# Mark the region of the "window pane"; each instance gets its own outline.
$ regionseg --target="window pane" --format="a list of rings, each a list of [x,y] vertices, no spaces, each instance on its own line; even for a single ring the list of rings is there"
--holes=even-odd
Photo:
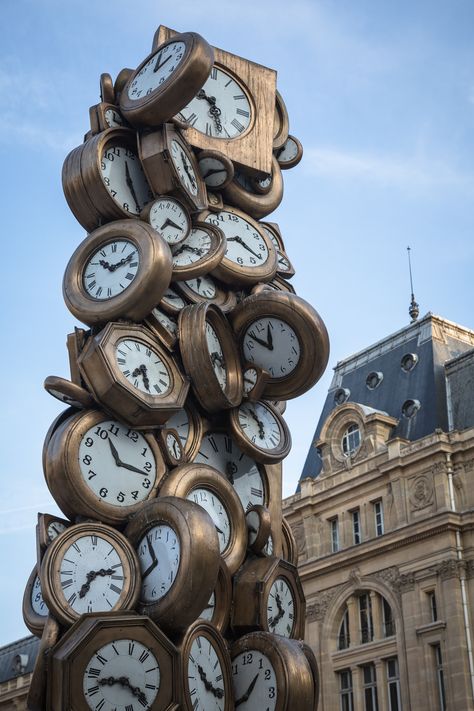
[[[398,694],[398,682],[391,682],[389,685],[389,695],[390,711],[399,711]]]

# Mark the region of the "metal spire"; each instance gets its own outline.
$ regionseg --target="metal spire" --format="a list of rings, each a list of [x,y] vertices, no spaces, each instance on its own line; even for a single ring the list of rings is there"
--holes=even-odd
[[[410,255],[411,249],[409,246],[407,247],[409,268],[411,291],[411,300],[409,310],[409,314],[411,318],[412,323],[416,321],[419,315],[419,306],[415,299],[414,295],[412,274],[411,263],[411,257]]]

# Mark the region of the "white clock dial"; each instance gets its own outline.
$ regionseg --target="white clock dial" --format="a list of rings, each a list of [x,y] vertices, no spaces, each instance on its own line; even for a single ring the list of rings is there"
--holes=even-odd
[[[166,447],[170,456],[176,460],[180,460],[182,456],[183,452],[181,442],[180,440],[176,438],[174,434],[168,433],[165,439]]]
[[[271,533],[266,544],[263,549],[263,552],[268,556],[273,556],[274,547],[273,543],[273,539],[271,535]]]
[[[48,609],[42,595],[41,583],[38,575],[36,575],[34,581],[31,591],[31,606],[34,612],[39,615],[45,617],[48,615]]]
[[[193,708],[208,711],[223,711],[226,705],[226,698],[223,680],[223,671],[217,653],[208,637],[199,635],[193,640],[188,657],[188,673],[189,693]]]
[[[152,395],[164,396],[171,388],[171,376],[167,368],[159,355],[142,342],[130,338],[119,341],[116,347],[116,357],[117,363],[122,373],[133,386],[142,392]]]
[[[151,93],[165,82],[175,71],[181,62],[185,52],[185,44],[180,41],[176,41],[168,44],[151,57],[151,59],[142,67],[128,87],[128,98],[132,100],[137,100],[142,98]]]
[[[219,384],[222,390],[225,390],[227,379],[227,374],[225,361],[223,351],[218,337],[214,329],[210,323],[206,320],[205,330],[207,346],[211,360],[213,369]]]
[[[289,271],[291,267],[290,263],[288,259],[281,251],[277,249],[277,253],[278,261],[277,271],[285,272]]]
[[[178,117],[185,121],[198,131],[214,138],[231,139],[238,138],[246,132],[252,122],[252,110],[249,98],[241,85],[234,79],[232,75],[220,67],[214,66],[204,86],[180,113]]]
[[[227,547],[229,543],[231,531],[231,527],[229,515],[224,505],[217,495],[212,491],[203,487],[199,487],[194,489],[188,494],[187,498],[201,506],[210,516],[217,530],[219,542],[220,552],[223,553]]]
[[[120,113],[116,109],[110,108],[105,109],[105,118],[107,125],[111,128],[116,127],[120,127],[124,126],[124,121]]]
[[[257,709],[264,711],[274,711],[278,700],[276,675],[272,664],[266,656],[257,650],[250,650],[237,655],[232,661],[232,677],[234,690],[235,706],[239,706],[241,711],[253,711]]]
[[[53,521],[48,524],[47,530],[47,535],[49,542],[53,541],[56,537],[66,529],[66,525],[59,521]]]
[[[173,267],[184,267],[192,264],[204,258],[209,252],[211,248],[211,237],[208,231],[201,228],[194,228],[186,239],[176,246],[172,248]]]
[[[200,615],[200,618],[208,621],[212,621],[214,614],[216,602],[215,593],[213,590],[209,599],[208,603]]]
[[[298,145],[294,139],[290,135],[287,140],[281,149],[277,153],[277,157],[278,161],[284,162],[288,162],[295,159],[298,154]]]
[[[225,257],[231,261],[241,266],[250,267],[254,266],[259,267],[266,263],[269,257],[269,253],[267,245],[263,237],[255,228],[252,224],[241,217],[225,210],[215,214],[209,214],[205,219],[205,221],[218,227],[224,232],[227,240],[227,246]]]
[[[62,592],[65,601],[70,608],[79,615],[88,612],[110,611],[114,608],[124,588],[124,573],[121,559],[117,551],[110,542],[99,535],[92,534],[79,537],[67,549],[59,562],[59,573]]]
[[[294,601],[292,591],[285,578],[277,578],[272,585],[268,596],[267,607],[267,623],[270,632],[287,637],[291,637],[294,625]]]
[[[242,341],[244,359],[266,370],[275,378],[280,378],[286,376],[295,370],[300,358],[300,345],[295,331],[285,322],[280,319],[271,317],[262,317],[250,325],[246,330]]]
[[[149,214],[149,220],[150,224],[165,240],[168,244],[173,245],[182,241],[188,234],[190,227],[190,220],[188,215],[183,206],[177,200],[167,197],[161,197],[154,201]]]
[[[169,286],[162,298],[162,302],[164,302],[173,312],[177,312],[181,310],[186,304],[185,300],[173,289]]]
[[[182,408],[166,422],[166,427],[176,430],[181,441],[184,448],[186,445],[188,440],[190,429],[190,425],[188,415],[186,409]]]
[[[210,276],[205,275],[197,278],[187,280],[185,283],[190,289],[200,296],[207,299],[211,299],[215,298],[217,292],[215,284]]]
[[[139,159],[134,151],[124,146],[117,145],[113,146],[109,145],[105,149],[101,157],[101,166],[102,180],[115,201],[119,204],[121,208],[133,215],[138,215],[146,203],[153,199],[153,195],[147,182]]]
[[[275,449],[281,443],[281,432],[279,424],[273,413],[260,401],[255,403],[245,403],[240,406],[238,413],[239,424],[245,437],[251,442],[260,448],[265,449]]]
[[[171,140],[171,156],[174,164],[183,186],[187,192],[194,196],[198,195],[198,184],[195,171],[189,157],[179,142],[175,140]]]
[[[180,544],[178,536],[172,527],[163,523],[154,526],[144,535],[138,545],[137,551],[142,577],[141,598],[143,602],[157,602],[170,590],[176,578],[180,563]]]
[[[99,300],[106,300],[114,297],[126,290],[134,280],[139,269],[140,259],[138,250],[133,242],[123,239],[116,239],[99,248],[88,260],[84,268],[83,277],[83,283],[85,291],[91,298]]]
[[[243,387],[244,393],[248,393],[252,390],[255,385],[257,381],[257,371],[253,368],[247,368],[243,374]]]
[[[148,498],[150,488],[154,486],[156,478],[156,464],[154,455],[143,435],[114,420],[105,420],[98,423],[84,433],[79,448],[79,466],[84,481],[97,497],[111,505],[119,507],[133,505]]]
[[[226,182],[228,175],[227,169],[223,162],[216,158],[212,157],[207,157],[199,159],[198,163],[200,172],[203,179],[207,186],[211,188],[218,188]]]
[[[161,680],[159,664],[152,650],[148,648],[139,641],[130,639],[117,639],[104,645],[96,651],[90,659],[83,677],[83,693],[89,708],[95,711],[142,711],[151,707],[159,691]]]
[[[154,308],[152,313],[160,324],[170,332],[174,336],[178,336],[178,326],[176,321],[158,308]]]
[[[275,235],[272,230],[271,230],[264,225],[260,224],[261,227],[272,243],[275,247],[276,249],[280,249],[280,245]]]
[[[245,511],[255,504],[265,504],[265,491],[263,479],[257,464],[253,459],[242,452],[233,439],[224,433],[215,432],[204,435],[198,454],[194,461],[198,463],[204,463],[214,467],[227,476],[237,493]]]

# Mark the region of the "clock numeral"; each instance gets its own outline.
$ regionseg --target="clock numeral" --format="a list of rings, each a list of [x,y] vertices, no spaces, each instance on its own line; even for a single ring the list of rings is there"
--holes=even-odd
[[[95,709],[96,711],[100,711],[104,706],[105,704],[105,700],[103,699],[96,705]]]
[[[214,80],[217,80],[217,68],[215,67],[213,67],[210,74],[210,78]]]
[[[100,654],[96,654],[96,659],[103,665],[105,665],[106,664],[108,660]]]
[[[97,545],[98,539],[96,535],[91,535],[91,542],[94,549]]]
[[[245,99],[245,95],[243,94],[238,94],[240,95],[235,95],[233,96],[233,100],[241,100]]]
[[[128,648],[128,652],[129,656],[132,656],[134,651],[135,645],[133,642],[129,642]]]
[[[100,670],[95,668],[89,668],[88,671],[88,678],[92,678],[97,677],[100,675]]]
[[[77,594],[75,593],[73,593],[68,599],[67,601],[70,606],[74,606],[73,605],[77,598]]]
[[[93,696],[99,692],[99,686],[97,685],[89,688],[88,689],[88,694],[89,696]]]
[[[139,661],[143,664],[149,656],[149,652],[145,650],[140,654]]]
[[[111,590],[117,594],[118,595],[122,594],[121,593],[121,589],[116,586],[117,585],[111,584],[110,586],[110,590]]]
[[[263,493],[261,489],[256,489],[258,488],[251,487],[251,494],[259,498],[263,498]]]
[[[71,579],[69,579],[61,582],[61,586],[63,589],[64,590],[71,586],[73,584],[73,580]]]
[[[246,118],[250,117],[248,116],[250,115],[248,111],[238,108],[237,107],[236,113],[245,117]]]
[[[245,126],[241,124],[238,120],[234,118],[231,123],[234,127],[239,133],[242,133],[245,128]]]

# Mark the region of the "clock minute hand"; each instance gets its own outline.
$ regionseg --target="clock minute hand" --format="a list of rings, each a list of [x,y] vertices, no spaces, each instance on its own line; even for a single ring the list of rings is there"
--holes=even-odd
[[[161,57],[163,53],[164,52],[160,52],[158,55],[157,60],[154,67],[153,72],[156,73],[165,63],[171,59],[173,55],[171,53],[161,64],[160,61]]]
[[[144,693],[139,687],[132,686],[128,678],[123,676],[117,678],[110,676],[100,679],[98,683],[102,686],[106,685],[111,686],[118,684],[125,688],[129,688],[133,695],[138,698],[138,699],[142,705],[146,705],[147,703],[146,695]]]
[[[135,190],[128,166],[128,162],[126,161],[125,160],[125,164],[126,182],[128,187],[135,202],[136,206],[138,212],[140,212],[140,207]]]
[[[252,680],[247,690],[240,698],[236,700],[234,706],[236,707],[240,705],[248,700],[253,690],[258,679],[259,674],[258,672]]]
[[[168,217],[162,225],[161,225],[160,229],[164,229],[167,226],[171,226],[181,231],[183,231],[183,227],[182,227],[169,218]]]
[[[257,253],[250,248],[244,241],[240,236],[237,236],[233,237],[227,238],[227,241],[235,241],[239,243],[242,247],[259,259],[262,260],[262,255]]]
[[[257,336],[256,337],[255,333],[252,331],[249,332],[249,337],[253,339],[255,341],[269,350],[273,350],[273,344],[269,344],[268,341],[265,341]]]
[[[223,689],[214,687],[212,683],[208,681],[205,673],[202,667],[198,663],[198,670],[200,677],[201,681],[203,681],[204,685],[207,690],[212,692],[216,698],[222,698],[224,694]]]

